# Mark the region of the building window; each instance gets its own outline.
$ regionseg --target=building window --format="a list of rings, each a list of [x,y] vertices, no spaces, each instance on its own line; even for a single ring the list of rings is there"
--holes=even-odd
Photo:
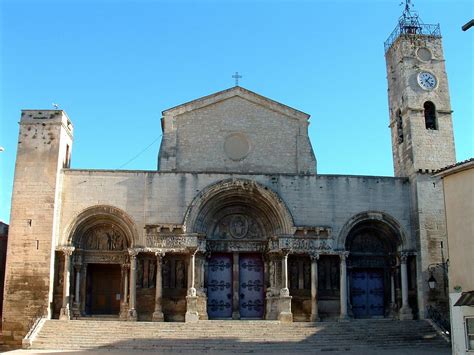
[[[403,120],[401,111],[400,108],[397,112],[396,122],[397,126],[398,143],[400,144],[401,143],[404,141],[403,126]]]
[[[436,114],[436,110],[435,105],[430,101],[428,101],[424,103],[424,109],[425,125],[426,129],[433,130],[437,130]]]
[[[467,350],[474,350],[474,317],[468,317],[470,318],[465,318],[466,334],[466,340]]]

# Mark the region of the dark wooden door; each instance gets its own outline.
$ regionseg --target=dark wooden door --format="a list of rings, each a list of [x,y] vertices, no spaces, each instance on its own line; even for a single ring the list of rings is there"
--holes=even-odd
[[[352,309],[355,317],[363,318],[365,317],[380,316],[384,316],[384,295],[383,274],[383,270],[373,269],[369,269],[365,270],[354,270],[351,275],[351,288],[350,292],[351,296]]]
[[[118,314],[120,310],[120,298],[121,272],[120,265],[110,264],[89,264],[87,270],[87,287],[88,313],[93,314]]]
[[[239,273],[240,277],[239,284],[239,300],[240,314],[241,318],[262,318],[264,313],[264,267],[261,255],[255,254],[239,254]]]
[[[208,315],[210,319],[229,318],[233,317],[232,316],[232,255],[231,254],[213,254],[208,263],[208,281],[207,285],[208,293]]]

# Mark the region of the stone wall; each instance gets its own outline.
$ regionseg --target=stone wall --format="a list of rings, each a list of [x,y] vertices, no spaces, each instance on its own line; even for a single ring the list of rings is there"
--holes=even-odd
[[[159,171],[234,172],[295,173],[314,173],[316,169],[316,162],[307,131],[309,115],[300,112],[239,87],[236,87],[163,112],[163,139],[160,151]]]
[[[38,111],[24,110],[21,115],[20,128],[12,203],[7,255],[3,318],[3,335],[19,340],[27,333],[31,320],[38,316],[47,315],[52,297],[52,285],[55,241],[53,239],[54,226],[59,224],[56,218],[60,201],[61,177],[58,172],[68,164],[72,143],[72,125],[63,111],[55,110]]]
[[[110,205],[123,210],[132,218],[140,235],[135,245],[145,245],[144,225],[169,224],[182,224],[188,207],[199,192],[210,185],[229,179],[246,179],[253,180],[275,192],[284,202],[293,217],[295,226],[326,226],[332,228],[332,235],[339,249],[344,247],[344,238],[340,234],[346,224],[353,217],[361,212],[374,211],[386,213],[398,222],[407,240],[406,249],[412,249],[416,247],[410,236],[409,183],[407,179],[401,178],[327,175],[293,175],[287,174],[257,175],[214,173],[193,173],[131,172],[79,170],[64,170],[61,217],[59,227],[58,244],[67,244],[70,236],[66,234],[78,214],[86,208],[96,205]]]

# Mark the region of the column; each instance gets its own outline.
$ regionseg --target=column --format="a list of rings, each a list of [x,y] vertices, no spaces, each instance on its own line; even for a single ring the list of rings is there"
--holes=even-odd
[[[318,313],[318,302],[317,298],[318,282],[318,267],[319,253],[313,253],[310,255],[311,261],[311,315],[310,320],[314,322],[320,320]]]
[[[122,264],[121,266],[123,286],[123,292],[122,290],[123,296],[120,306],[120,318],[126,320],[128,319],[128,288],[129,290],[128,278],[130,265],[128,264]]]
[[[60,249],[64,255],[64,260],[63,283],[63,290],[62,307],[60,311],[60,320],[70,320],[70,279],[71,259],[73,252],[75,248],[73,247],[64,247]]]
[[[284,251],[282,257],[282,287],[280,291],[280,296],[289,296],[288,279],[288,257],[289,253],[288,251]]]
[[[340,255],[340,320],[345,321],[349,319],[348,315],[347,300],[347,273],[346,260],[349,253],[347,252],[341,252]]]
[[[190,251],[189,272],[189,279],[190,284],[188,290],[188,295],[186,296],[186,300],[187,308],[185,316],[185,322],[197,322],[199,319],[199,315],[197,309],[197,295],[195,287],[195,256],[198,249],[194,249]]]
[[[399,313],[399,318],[402,320],[409,320],[413,319],[412,311],[408,303],[408,286],[407,263],[407,259],[408,255],[406,253],[402,253],[400,257],[401,286],[402,290],[402,306]]]
[[[161,251],[155,253],[156,259],[156,286],[155,301],[155,305],[154,312],[152,318],[153,321],[164,321],[164,315],[162,311],[162,263],[165,253]]]
[[[138,251],[133,249],[129,249],[130,261],[130,289],[129,304],[128,319],[132,321],[137,321],[136,302],[136,285],[137,259]]]
[[[232,319],[236,320],[240,319],[240,305],[239,286],[240,276],[239,259],[239,255],[238,251],[233,253],[232,274],[232,287],[233,291],[232,298],[233,296],[232,309]]]
[[[292,297],[289,295],[288,282],[288,256],[291,250],[282,250],[282,287],[280,291],[279,311],[278,318],[281,322],[292,322],[293,318],[291,308],[291,301]]]
[[[395,314],[396,309],[395,294],[395,281],[394,274],[395,270],[391,268],[390,273],[390,315],[391,317],[395,317],[396,313]]]
[[[75,264],[74,266],[76,274],[75,279],[75,296],[74,298],[75,308],[79,308],[80,306],[80,287],[81,271],[82,265],[80,264]]]

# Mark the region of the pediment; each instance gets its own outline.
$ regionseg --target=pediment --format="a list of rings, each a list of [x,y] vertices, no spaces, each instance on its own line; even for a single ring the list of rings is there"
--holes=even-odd
[[[215,93],[168,109],[162,112],[163,116],[175,116],[183,114],[187,112],[197,110],[233,98],[238,97],[269,109],[280,113],[292,118],[302,120],[309,120],[310,115],[260,95],[239,86],[237,86],[232,88]]]

